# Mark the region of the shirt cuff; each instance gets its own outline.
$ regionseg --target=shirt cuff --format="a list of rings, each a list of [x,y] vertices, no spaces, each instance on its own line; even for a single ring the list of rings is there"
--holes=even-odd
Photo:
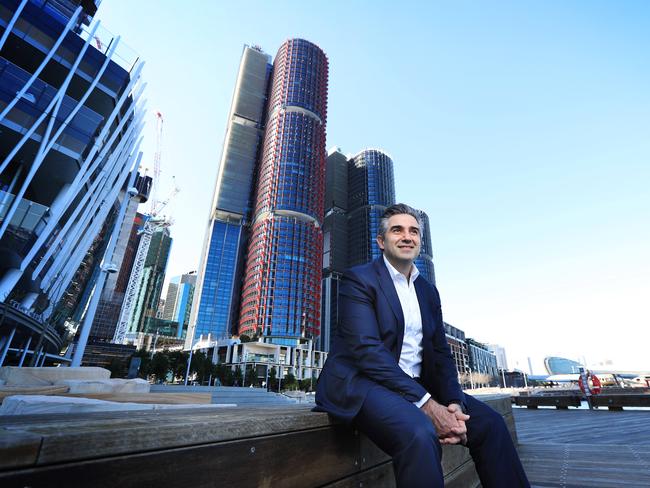
[[[415,402],[413,402],[416,407],[420,408],[431,398],[431,394],[427,392],[419,401]]]

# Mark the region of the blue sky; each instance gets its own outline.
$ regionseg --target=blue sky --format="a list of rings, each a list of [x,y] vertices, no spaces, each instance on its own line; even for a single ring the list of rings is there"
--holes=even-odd
[[[450,2],[328,2],[260,1],[239,2],[148,0],[103,0],[97,18],[144,59],[149,113],[143,161],[151,168],[154,149],[154,109],[164,113],[161,195],[170,191],[172,174],[181,190],[170,209],[176,221],[168,277],[197,268],[242,44],[258,44],[272,56],[287,37],[303,37],[319,45],[329,55],[330,72],[327,144],[352,154],[366,147],[381,147],[394,157],[397,199],[427,211],[430,218],[436,272],[446,320],[476,339],[505,345],[510,367],[526,368],[530,356],[535,373],[542,373],[542,356],[557,354],[594,363],[611,358],[617,367],[650,369],[647,349],[650,344],[650,257],[650,193],[650,4],[642,1]]]

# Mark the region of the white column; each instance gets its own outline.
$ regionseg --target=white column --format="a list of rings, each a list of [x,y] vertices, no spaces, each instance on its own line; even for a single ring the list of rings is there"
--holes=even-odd
[[[23,273],[18,269],[14,268],[10,268],[10,269],[6,271],[4,275],[0,280],[0,301],[4,301],[16,285]]]
[[[73,356],[70,366],[75,367],[81,366],[81,362],[86,346],[90,330],[92,326],[101,295],[107,275],[107,271],[103,269],[113,255],[117,242],[120,229],[130,199],[129,190],[133,187],[142,156],[142,153],[139,153],[133,166],[129,165],[132,169],[127,186],[127,193],[121,205],[119,213],[114,224],[113,230],[100,267],[101,270],[98,278],[86,313],[82,323],[80,337]]]
[[[21,302],[21,305],[27,309],[31,309],[33,305],[37,298],[38,298],[39,294],[34,292],[30,292],[25,296]]]

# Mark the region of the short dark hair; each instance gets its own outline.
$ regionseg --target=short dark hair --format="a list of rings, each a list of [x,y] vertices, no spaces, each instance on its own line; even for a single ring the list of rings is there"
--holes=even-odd
[[[395,215],[406,214],[415,218],[422,232],[423,224],[422,219],[419,211],[403,203],[397,203],[386,208],[381,217],[379,223],[377,234],[383,238],[388,230],[388,222],[389,218]]]

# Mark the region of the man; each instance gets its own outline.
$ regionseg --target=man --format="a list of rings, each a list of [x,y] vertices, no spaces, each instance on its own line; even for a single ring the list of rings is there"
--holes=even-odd
[[[417,212],[407,205],[397,204],[388,208],[381,219],[377,240],[383,256],[371,263],[353,268],[344,275],[340,290],[339,323],[330,354],[318,382],[316,396],[317,409],[353,424],[393,458],[397,486],[405,488],[444,486],[441,464],[442,444],[462,444],[469,447],[483,487],[529,487],[528,482],[505,424],[500,415],[483,403],[461,392],[453,359],[445,335],[439,297],[437,289],[420,276],[413,263],[420,253],[421,225]]]

